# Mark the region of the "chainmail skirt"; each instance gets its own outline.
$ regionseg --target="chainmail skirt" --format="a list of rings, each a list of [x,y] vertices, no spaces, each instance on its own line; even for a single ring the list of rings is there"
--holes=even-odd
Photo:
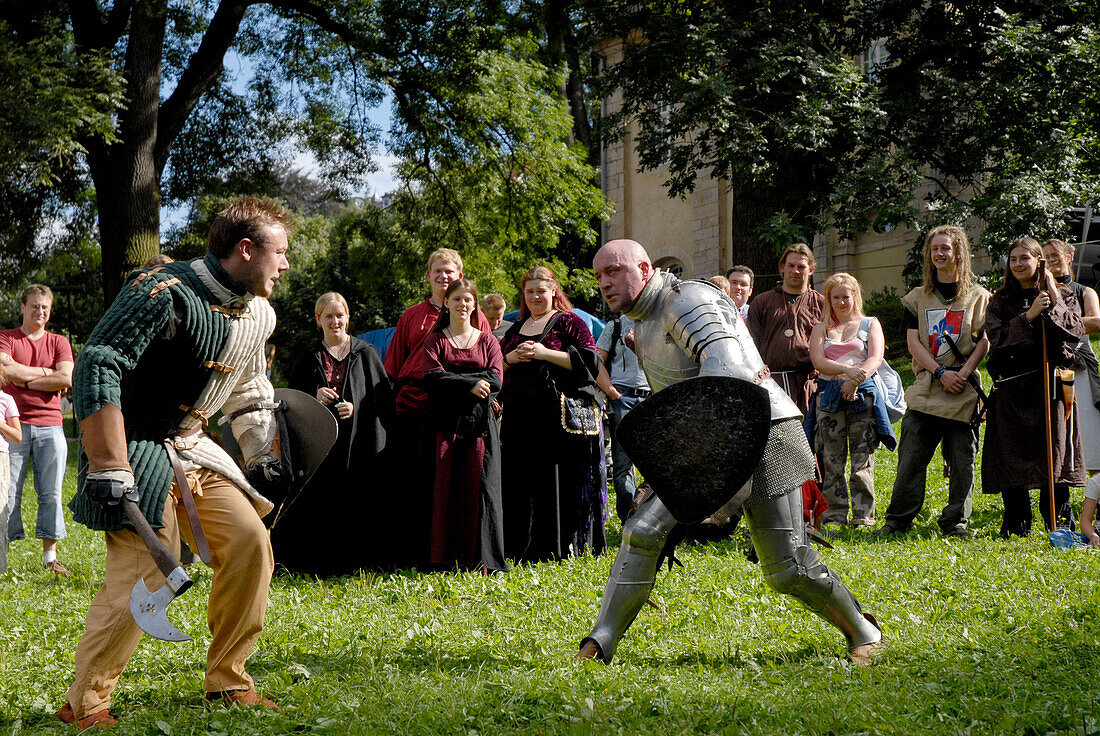
[[[763,457],[753,474],[751,492],[745,507],[783,495],[795,489],[800,489],[803,482],[815,477],[815,462],[800,420],[798,417],[779,421],[772,424]]]

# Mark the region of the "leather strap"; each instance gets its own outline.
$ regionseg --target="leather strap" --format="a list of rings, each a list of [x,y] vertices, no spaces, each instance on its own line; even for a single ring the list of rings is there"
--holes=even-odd
[[[211,555],[207,541],[199,519],[191,487],[182,468],[178,455],[171,439],[166,439],[164,443],[173,469],[177,485],[179,486],[184,506],[196,544],[196,551],[200,559],[206,564],[210,564]]]
[[[282,406],[281,402],[274,402],[258,401],[244,407],[233,412],[226,418],[222,421],[231,421],[246,413],[263,410],[279,410]]]

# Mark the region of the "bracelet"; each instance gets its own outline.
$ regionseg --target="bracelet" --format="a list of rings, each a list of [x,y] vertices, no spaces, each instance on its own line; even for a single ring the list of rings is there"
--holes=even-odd
[[[503,362],[505,365],[512,366],[513,364],[507,359],[506,355],[504,356],[503,357]]]
[[[943,366],[939,366],[935,371],[933,375],[934,379],[939,379],[947,369]]]

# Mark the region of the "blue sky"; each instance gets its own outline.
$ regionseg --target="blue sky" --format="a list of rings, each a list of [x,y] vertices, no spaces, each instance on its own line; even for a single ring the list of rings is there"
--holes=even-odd
[[[383,149],[374,158],[380,170],[367,174],[364,189],[350,193],[354,197],[366,197],[374,194],[381,195],[396,189],[396,180],[394,172],[396,160]],[[236,92],[245,93],[252,75],[252,62],[248,59],[232,52],[225,58],[225,67],[231,71],[236,70],[233,87]],[[384,138],[390,126],[391,118],[391,98],[388,94],[380,105],[369,112],[368,119],[381,130]],[[161,215],[161,230],[163,235],[170,227],[180,224],[186,216],[186,209],[163,207]],[[292,158],[292,165],[307,174],[317,171],[317,163],[310,153],[300,149]],[[170,93],[170,89],[165,89],[164,94]]]

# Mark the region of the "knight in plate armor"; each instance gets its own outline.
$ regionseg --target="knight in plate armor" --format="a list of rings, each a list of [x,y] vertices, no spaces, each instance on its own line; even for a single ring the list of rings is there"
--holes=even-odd
[[[853,664],[870,665],[883,637],[875,618],[863,612],[855,597],[806,542],[800,485],[813,476],[813,457],[801,426],[801,415],[795,404],[772,378],[732,300],[707,282],[682,280],[654,268],[644,247],[632,240],[614,240],[604,245],[595,256],[594,268],[601,292],[611,309],[627,314],[635,323],[633,347],[653,392],[699,376],[728,376],[756,384],[767,391],[770,402],[770,429],[762,460],[752,471],[751,489],[728,487],[728,497],[744,496],[744,516],[768,586],[779,592],[791,594],[844,634]],[[611,660],[619,641],[649,597],[654,584],[658,560],[670,532],[679,523],[659,496],[650,494],[623,526],[621,547],[614,562],[594,629],[581,643],[579,657]],[[693,453],[693,447],[682,447],[683,453]]]

